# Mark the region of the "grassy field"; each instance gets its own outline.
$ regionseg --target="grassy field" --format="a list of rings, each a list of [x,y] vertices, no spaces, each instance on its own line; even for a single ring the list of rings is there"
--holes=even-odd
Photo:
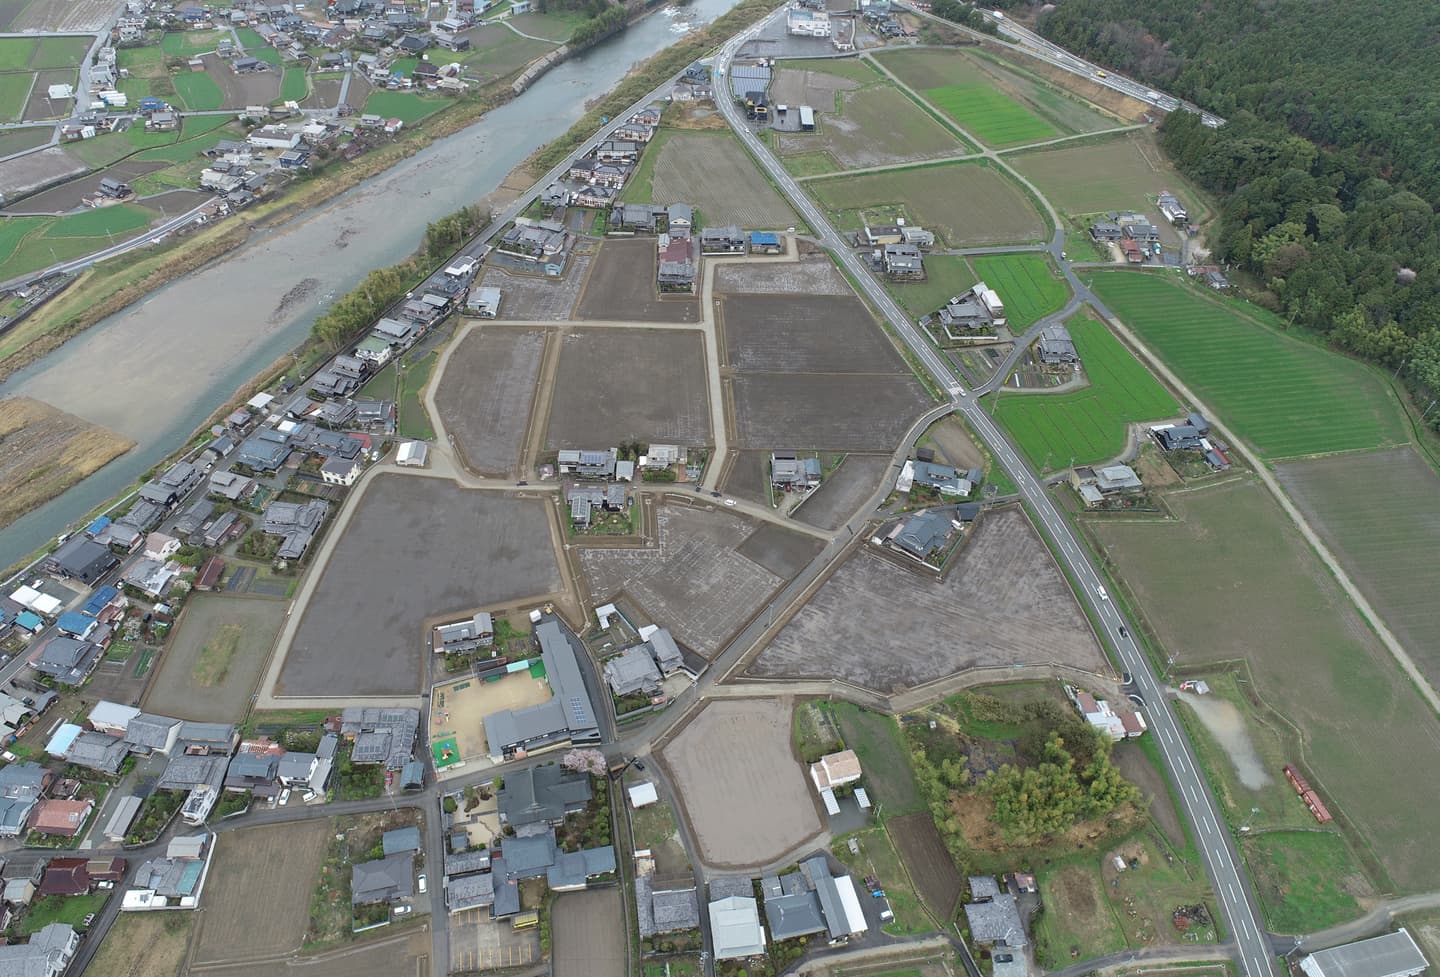
[[[26,72],[22,73],[0,73],[0,121],[19,121],[29,96],[34,79],[33,73]]]
[[[1346,455],[1277,464],[1276,473],[1285,488],[1431,682],[1440,685],[1440,605],[1434,598],[1431,574],[1434,555],[1440,548],[1440,523],[1434,518],[1440,495],[1440,476],[1415,449],[1406,446],[1356,457]],[[1365,479],[1350,477],[1357,465],[1364,465]]]
[[[214,51],[220,39],[229,36],[229,31],[212,30],[214,31],[189,31],[181,33],[167,33],[162,37],[160,48],[167,57],[190,58],[205,52]],[[249,45],[242,40],[248,52],[257,57],[259,55],[249,51]],[[269,47],[262,42],[258,47]]]
[[[386,118],[398,118],[407,124],[415,123],[440,110],[449,104],[449,100],[442,97],[422,95],[404,92],[377,91],[372,93],[367,99],[364,106],[364,113],[381,115]]]
[[[925,258],[926,281],[910,283],[897,282],[890,285],[891,290],[900,303],[911,316],[918,317],[934,313],[951,298],[968,289],[976,283],[978,277],[965,258],[959,255],[930,255]]]
[[[173,81],[177,94],[187,108],[193,111],[208,111],[220,109],[224,101],[224,95],[217,82],[207,73],[186,72],[174,76]]]
[[[1355,862],[1343,838],[1338,833],[1307,831],[1278,831],[1248,836],[1242,840],[1242,846],[1261,905],[1267,928],[1278,933],[1299,934],[1317,931],[1352,919],[1361,914],[1361,907],[1349,889],[1354,884]]]
[[[1167,501],[1177,520],[1148,522],[1091,520],[1084,523],[1132,594],[1161,646],[1194,675],[1211,662],[1240,661],[1253,681],[1253,697],[1299,738],[1287,741],[1286,762],[1300,762],[1329,807],[1353,833],[1361,863],[1384,871],[1400,892],[1431,887],[1440,870],[1440,853],[1429,843],[1423,814],[1440,804],[1440,723],[1357,615],[1272,497],[1258,483],[1243,478],[1203,490],[1170,494]],[[1375,759],[1404,757],[1406,777],[1395,777],[1392,763]],[[1272,760],[1265,767],[1270,779],[1281,777]],[[1376,721],[1385,716],[1406,716],[1402,723]]]
[[[1019,253],[1010,255],[990,255],[975,257],[973,264],[977,276],[1000,295],[1005,307],[1006,318],[1012,332],[1019,333],[1042,318],[1063,308],[1069,297],[1069,287],[1057,275],[1048,255]]]
[[[747,228],[782,228],[795,225],[799,219],[786,200],[771,186],[736,138],[725,132],[702,132],[662,129],[649,144],[632,179],[620,196],[625,201],[665,204],[684,202],[694,205],[706,224],[735,224]]]
[[[192,914],[181,912],[121,913],[107,933],[91,964],[97,973],[135,977],[173,977],[178,972],[186,949]]]
[[[925,90],[921,92],[931,104],[958,123],[962,128],[990,146],[1003,147],[1050,138],[1060,134],[1054,127],[1002,93],[981,85],[953,85]]]
[[[1113,137],[1007,155],[1006,160],[1035,185],[1061,211],[1071,214],[1094,214],[1112,210],[1140,209],[1161,190],[1171,190],[1184,201],[1192,220],[1202,219],[1206,212],[1199,194],[1179,176],[1154,144],[1153,136],[1147,133],[1129,133]]]
[[[23,919],[14,927],[19,935],[33,934],[51,923],[58,922],[66,923],[78,929],[82,929],[82,923],[86,915],[98,912],[109,897],[109,892],[101,891],[89,895],[68,897],[54,896],[43,896],[35,898]]]
[[[1082,389],[1059,394],[1003,392],[994,412],[1032,464],[1044,471],[1077,464],[1094,464],[1117,457],[1125,447],[1128,423],[1160,419],[1178,414],[1180,406],[1166,390],[1103,324],[1084,314],[1066,322],[1081,358],[1083,375],[1090,385]]]
[[[37,270],[57,262],[84,255],[127,238],[156,218],[155,212],[133,205],[121,204],[54,218],[17,218],[0,222],[0,257],[14,274]]]
[[[432,370],[438,357],[437,353],[432,351],[416,363],[408,363],[400,375],[400,390],[397,400],[397,430],[401,437],[428,440],[434,439],[435,435],[432,424],[422,398]]]
[[[285,68],[279,98],[283,101],[299,101],[305,98],[308,93],[308,83],[304,69],[298,68]]]
[[[806,184],[809,191],[829,211],[839,230],[858,230],[865,222],[879,223],[902,215],[935,231],[950,246],[1038,241],[1045,233],[1045,224],[1028,197],[995,169],[972,163],[948,163],[879,173],[816,179]]]
[[[852,704],[841,702],[835,704],[832,710],[847,748],[854,750],[861,762],[873,804],[877,806],[877,817],[897,816],[924,810],[924,805],[911,769],[907,750],[894,717],[864,710]]]
[[[883,931],[890,936],[910,936],[934,932],[935,928],[917,896],[895,848],[883,827],[867,829],[852,836],[860,846],[859,854],[851,853],[847,840],[836,841],[832,846],[832,853],[860,879],[873,875],[879,879],[895,917],[893,921],[883,926]]]
[[[43,145],[47,142],[53,130],[43,127],[8,130],[0,133],[0,156],[6,156]]]
[[[1088,277],[1097,296],[1235,431],[1269,459],[1402,444],[1409,440],[1402,411],[1382,377],[1371,367],[1279,333],[1275,318],[1257,308],[1221,298],[1169,276],[1101,270]]]
[[[82,37],[47,37],[41,38],[9,37],[0,39],[0,72],[27,71],[78,67],[89,45],[89,39]]]

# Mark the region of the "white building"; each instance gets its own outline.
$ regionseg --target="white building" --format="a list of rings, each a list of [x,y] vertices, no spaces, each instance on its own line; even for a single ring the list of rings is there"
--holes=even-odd
[[[821,38],[829,38],[833,32],[828,10],[812,10],[792,5],[787,11],[786,20],[788,33],[795,36],[803,36]]]
[[[1402,927],[1398,932],[1319,951],[1304,958],[1299,965],[1308,977],[1415,977],[1427,968],[1429,962],[1406,929]]]
[[[425,443],[416,441],[409,441],[401,444],[397,452],[396,463],[401,466],[414,467],[425,467],[427,462],[428,448]]]
[[[709,902],[708,908],[714,951],[715,960],[740,959],[760,955],[765,952],[765,934],[760,922],[756,899],[733,896]]]

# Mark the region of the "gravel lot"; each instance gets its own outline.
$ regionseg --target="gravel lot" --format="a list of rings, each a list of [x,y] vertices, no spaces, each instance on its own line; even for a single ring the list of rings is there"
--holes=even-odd
[[[488,474],[513,475],[519,464],[545,345],[546,330],[497,327],[468,332],[451,354],[436,389],[435,400],[446,427],[470,468]]]
[[[986,513],[943,582],[927,579],[867,550],[856,554],[837,570],[749,667],[749,674],[767,677],[835,677],[887,694],[971,668],[1057,662],[1099,671],[1104,658],[1060,571],[1021,511],[1011,508]],[[918,635],[933,635],[936,640],[916,641]]]
[[[818,833],[822,826],[804,770],[791,746],[791,701],[758,698],[754,700],[714,700],[663,749],[662,756],[673,775],[678,794],[683,801],[703,862],[716,867],[757,867],[773,861]]]
[[[887,451],[893,449],[912,422],[934,403],[911,375],[753,373],[736,375],[731,381],[740,447],[832,450],[837,451]]]
[[[845,278],[828,257],[819,256],[796,262],[753,264],[728,264],[717,267],[714,287],[717,292],[730,293],[752,293],[854,296]]]
[[[427,649],[424,620],[497,602],[556,592],[562,587],[543,501],[519,499],[490,492],[468,491],[442,479],[387,474],[374,479],[334,549],[309,600],[277,683],[276,694],[295,696],[410,694],[420,691]]]
[[[698,322],[700,318],[699,301],[693,298],[673,297],[662,299],[657,295],[656,274],[657,264],[656,243],[654,238],[637,238],[628,240],[608,240],[601,245],[593,272],[588,278],[576,317],[582,319],[614,320],[640,322]]]
[[[679,641],[707,658],[719,651],[727,640],[784,582],[780,577],[737,552],[756,528],[751,522],[725,511],[681,505],[657,506],[658,544],[634,549],[588,548],[581,551],[582,563],[593,597],[610,599],[622,591],[654,620],[668,627]]]
[[[794,514],[794,519],[824,529],[838,529],[867,501],[883,480],[891,476],[893,458],[889,455],[850,454],[836,471],[824,480],[819,488],[814,490]]]
[[[585,280],[592,257],[572,253],[565,274],[559,278],[513,274],[501,268],[487,267],[480,284],[501,289],[502,295],[499,317],[510,320],[539,321],[568,320]]]
[[[674,443],[686,446],[703,446],[712,443],[703,335],[696,331],[599,328],[567,331],[562,340],[546,437],[548,448],[607,448],[623,441]]]

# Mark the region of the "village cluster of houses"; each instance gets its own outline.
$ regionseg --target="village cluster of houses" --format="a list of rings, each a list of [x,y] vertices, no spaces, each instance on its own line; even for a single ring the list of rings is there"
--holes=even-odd
[[[975,333],[1005,327],[1007,323],[1005,308],[1002,299],[996,291],[981,281],[962,294],[951,297],[932,317],[950,340],[961,340]]]
[[[907,516],[892,523],[882,526],[872,538],[872,543],[886,548],[917,562],[935,567],[949,551],[951,542],[966,531],[966,526],[978,518],[981,508],[977,501],[933,507]]]
[[[1183,423],[1158,425],[1150,428],[1150,434],[1162,450],[1168,452],[1182,451],[1198,453],[1213,471],[1225,471],[1232,466],[1224,447],[1212,438],[1208,420],[1197,412],[1191,412]]]
[[[841,945],[870,929],[854,879],[848,874],[835,875],[825,854],[816,854],[799,862],[797,870],[780,875],[763,875],[759,880],[760,899],[755,898],[755,881],[745,876],[722,876],[709,880],[707,909],[715,960],[741,960],[765,955],[767,943],[815,936],[833,945]]]
[[[623,483],[629,483],[651,471],[664,471],[686,463],[687,451],[680,445],[655,443],[648,446],[647,451],[634,461],[620,459],[618,448],[596,449],[565,449],[558,452],[555,467],[559,474],[577,480],[565,490],[565,502],[570,512],[572,525],[588,529],[598,512],[623,512],[630,503]]]
[[[1146,215],[1134,212],[1108,212],[1103,219],[1090,224],[1088,231],[1093,241],[1104,246],[1114,245],[1120,248],[1127,263],[1138,264],[1160,260],[1162,252],[1159,230]],[[1175,226],[1188,224],[1188,211],[1171,191],[1162,191],[1157,198],[1157,207],[1166,220]]]
[[[896,281],[919,281],[925,278],[923,255],[925,250],[934,247],[935,234],[922,227],[908,224],[899,218],[894,224],[865,225],[856,237],[858,244],[869,249],[869,259],[872,267]]]

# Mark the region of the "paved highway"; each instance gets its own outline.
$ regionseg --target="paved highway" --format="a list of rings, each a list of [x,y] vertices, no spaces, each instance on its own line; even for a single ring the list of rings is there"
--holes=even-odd
[[[815,234],[832,251],[883,314],[1012,479],[1035,518],[1052,539],[1056,555],[1075,583],[1078,597],[1088,608],[1125,671],[1134,677],[1134,691],[1145,707],[1149,724],[1194,831],[1221,910],[1237,945],[1240,970],[1249,977],[1277,977],[1275,962],[1260,924],[1256,904],[1228,831],[1223,828],[1213,796],[1176,721],[1170,703],[1144,652],[1136,645],[1127,621],[1109,598],[1095,564],[1034,473],[1023,462],[1005,434],[998,429],[976,397],[962,388],[925,338],[869,272],[868,268],[753,131],[732,98],[725,97],[725,72],[740,47],[760,30],[760,24],[728,41],[716,59],[718,103],[734,131],[794,205]],[[1095,301],[1063,260],[1060,264],[1080,300]]]

